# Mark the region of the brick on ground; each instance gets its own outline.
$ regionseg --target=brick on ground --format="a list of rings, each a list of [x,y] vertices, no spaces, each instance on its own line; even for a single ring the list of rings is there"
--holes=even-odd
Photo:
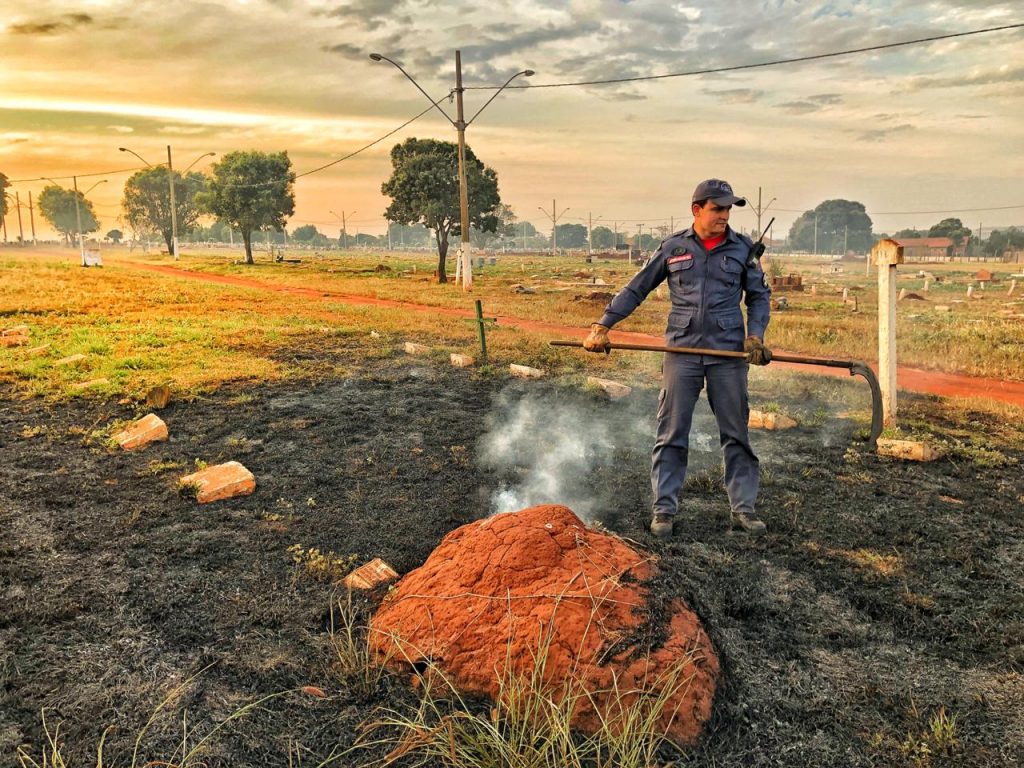
[[[916,441],[882,438],[877,440],[877,451],[879,455],[908,460],[926,462],[935,460],[941,457],[942,452],[934,447],[920,441]]]
[[[114,435],[114,440],[126,451],[138,450],[153,442],[168,440],[168,430],[165,422],[156,415],[151,413],[137,420],[127,427]]]
[[[460,353],[451,353],[450,356],[451,365],[461,368],[471,367],[476,362],[472,356]]]
[[[534,368],[528,366],[516,364],[510,364],[510,371],[512,376],[519,378],[541,378],[545,375],[545,371],[540,369]]]
[[[65,366],[74,365],[85,360],[87,355],[80,353],[56,360],[53,364],[55,366]]]
[[[429,346],[422,344],[411,342],[405,342],[404,347],[405,354],[416,355],[422,355],[427,354],[432,350]]]
[[[598,387],[605,391],[612,399],[619,399],[627,396],[632,392],[632,388],[628,386],[615,381],[592,376],[587,377],[587,384],[593,386]]]
[[[769,412],[764,412],[756,410],[751,410],[749,415],[748,426],[750,428],[773,430],[784,430],[793,428],[797,426],[797,422],[791,418],[781,414]]]
[[[49,343],[27,350],[25,354],[32,356],[36,356],[41,355],[49,349],[51,345]]]
[[[4,329],[0,334],[1,337],[16,336],[29,336],[29,328],[25,324]]]
[[[198,472],[181,477],[179,484],[186,486],[193,486],[197,487],[196,500],[200,503],[207,503],[253,493],[256,485],[254,475],[239,462],[233,461],[223,464],[212,466]]]
[[[29,342],[29,337],[25,335],[5,335],[0,337],[0,347],[11,347],[26,346]]]
[[[345,577],[343,581],[344,585],[350,589],[370,590],[380,585],[397,580],[400,575],[388,564],[378,557],[361,566]]]

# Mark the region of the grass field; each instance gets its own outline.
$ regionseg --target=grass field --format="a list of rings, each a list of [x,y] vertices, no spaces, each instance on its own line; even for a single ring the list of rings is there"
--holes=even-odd
[[[9,249],[0,253],[0,314],[5,328],[23,323],[32,327],[32,349],[47,343],[50,347],[29,358],[22,347],[0,351],[5,376],[34,394],[73,393],[76,382],[107,378],[98,391],[133,393],[170,379],[184,389],[200,391],[229,380],[277,380],[303,369],[303,361],[268,352],[287,349],[290,336],[313,332],[367,334],[369,349],[393,343],[397,338],[430,341],[453,351],[474,352],[478,345],[475,326],[471,321],[271,293],[161,278],[126,266],[127,261],[171,265],[167,256],[128,253],[125,248],[107,248],[103,269],[82,269],[69,249]],[[270,283],[472,311],[474,298],[482,300],[485,316],[506,315],[584,328],[599,317],[607,299],[589,299],[591,292],[615,292],[635,270],[624,261],[582,262],[581,258],[502,255],[476,274],[473,293],[467,294],[454,284],[438,285],[431,275],[436,262],[431,253],[349,253],[325,257],[302,251],[291,253],[300,263],[272,263],[264,253],[254,266],[241,265],[238,251],[188,251],[175,266],[192,271],[249,277]],[[1024,381],[1024,301],[1005,295],[1013,265],[985,265],[1003,278],[966,300],[974,265],[926,265],[937,278],[924,295],[918,266],[899,267],[899,285],[927,298],[898,304],[898,360],[903,366]],[[774,311],[767,341],[773,347],[800,354],[872,361],[877,358],[875,283],[862,274],[821,275],[821,264],[790,260],[773,268],[778,272],[802,274],[806,291],[784,293],[790,308]],[[487,341],[492,359],[501,365],[512,360],[568,372],[590,369],[645,380],[658,372],[650,356],[615,356],[613,360],[584,359],[580,352],[551,350],[545,343],[549,338],[528,331],[492,330]],[[668,300],[656,293],[618,328],[659,334],[664,328]],[[78,353],[89,355],[78,367],[53,368],[53,361]],[[841,297],[844,287],[857,301],[857,311]],[[516,283],[533,289],[535,293],[513,293]]]

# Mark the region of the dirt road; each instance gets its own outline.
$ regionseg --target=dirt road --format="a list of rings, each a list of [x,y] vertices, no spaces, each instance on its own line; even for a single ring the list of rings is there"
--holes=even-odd
[[[431,306],[280,284],[242,277],[209,274],[189,271],[175,267],[124,261],[124,265],[161,274],[206,282],[287,293],[310,298],[318,298],[358,305],[380,306],[455,318],[470,318],[475,315],[471,311]],[[1024,382],[974,377],[900,366],[897,373],[898,387],[903,390],[946,397],[983,398],[1024,406]],[[553,337],[582,338],[588,333],[586,329],[510,316],[497,316],[498,324],[549,334]],[[847,370],[776,362],[773,366],[792,368],[813,374],[849,378]],[[613,331],[613,340],[631,343],[663,343],[662,337],[640,333]],[[785,350],[776,350],[785,355]]]

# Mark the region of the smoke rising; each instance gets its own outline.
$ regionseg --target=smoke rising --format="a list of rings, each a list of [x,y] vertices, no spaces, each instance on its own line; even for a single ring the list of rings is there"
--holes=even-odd
[[[510,387],[498,397],[478,453],[480,464],[494,474],[499,482],[490,499],[490,514],[514,511],[539,504],[554,503],[566,505],[587,522],[619,510],[623,502],[615,479],[624,474],[646,476],[656,432],[656,402],[653,396],[634,396],[625,402],[602,402],[581,393],[545,392],[534,386],[529,393]],[[691,438],[691,468],[699,469],[705,451],[712,461],[719,461],[717,432],[709,413],[695,417]]]

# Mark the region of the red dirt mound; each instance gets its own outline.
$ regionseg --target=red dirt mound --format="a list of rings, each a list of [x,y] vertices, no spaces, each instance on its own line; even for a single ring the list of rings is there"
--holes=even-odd
[[[588,529],[566,506],[543,505],[470,523],[448,534],[423,565],[405,576],[373,617],[371,636],[375,651],[393,666],[422,669],[426,663],[435,663],[451,683],[463,692],[497,698],[501,676],[532,672],[541,639],[551,633],[543,679],[552,685],[579,679],[592,696],[576,709],[573,725],[590,733],[598,728],[598,711],[612,712],[610,689],[617,685],[620,701],[632,702],[640,689],[659,690],[673,664],[685,660],[681,680],[659,724],[680,745],[695,742],[710,715],[719,669],[718,659],[696,615],[679,600],[658,604],[645,584],[658,573],[650,555],[639,553],[618,537]]]

